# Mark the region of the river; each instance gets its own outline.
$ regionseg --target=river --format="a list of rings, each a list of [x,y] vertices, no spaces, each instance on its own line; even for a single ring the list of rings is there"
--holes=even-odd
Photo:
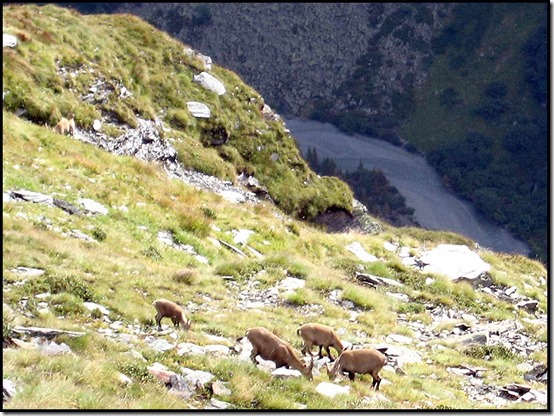
[[[361,160],[366,169],[380,169],[388,180],[405,197],[407,205],[415,210],[414,217],[422,227],[427,229],[451,231],[468,237],[482,246],[497,252],[528,254],[530,249],[525,243],[515,238],[506,230],[483,218],[469,202],[454,195],[445,188],[436,173],[426,162],[422,156],[408,152],[404,149],[384,141],[357,135],[352,136],[342,132],[331,124],[296,118],[285,120],[286,126],[296,140],[301,151],[305,155],[309,146],[315,149],[320,161],[327,157],[333,158],[340,170],[351,171],[356,170]]]

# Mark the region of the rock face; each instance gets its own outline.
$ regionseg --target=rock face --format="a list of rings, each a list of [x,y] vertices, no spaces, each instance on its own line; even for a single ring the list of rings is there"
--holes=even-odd
[[[115,11],[135,14],[199,51],[208,55],[221,65],[227,67],[241,75],[246,82],[260,91],[270,105],[285,115],[303,115],[322,99],[328,99],[336,110],[354,106],[369,114],[374,113],[386,114],[392,110],[391,98],[394,93],[401,93],[407,88],[420,85],[427,76],[423,60],[430,54],[430,41],[433,30],[440,27],[452,8],[449,4],[420,4],[414,5],[391,3],[276,3],[269,5],[262,3],[215,3],[209,4],[187,3],[143,4],[139,7],[122,3]],[[343,96],[335,91],[338,87],[355,79],[356,70],[371,74],[371,79],[363,80],[366,85],[372,85],[376,93],[374,102],[360,102],[360,97]]]

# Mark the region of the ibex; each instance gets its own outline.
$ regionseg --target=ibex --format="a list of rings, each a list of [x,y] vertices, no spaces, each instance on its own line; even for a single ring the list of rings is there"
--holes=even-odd
[[[154,301],[152,305],[154,306],[157,312],[155,319],[159,330],[161,330],[161,318],[167,317],[171,319],[175,327],[176,327],[180,324],[183,330],[188,330],[191,324],[189,320],[186,319],[185,314],[182,307],[171,301],[164,299],[159,299]]]
[[[301,361],[289,343],[283,340],[265,328],[261,327],[247,329],[245,335],[253,346],[252,352],[250,358],[254,364],[257,364],[256,357],[258,355],[265,360],[269,360],[274,362],[277,369],[284,366],[293,368],[299,371],[309,380],[313,381],[312,371],[314,363],[312,357],[310,365],[307,365]]]
[[[304,346],[301,351],[305,356],[308,352],[311,356],[311,349],[313,345],[319,346],[319,359],[323,358],[322,349],[325,348],[328,356],[331,361],[334,361],[330,351],[330,345],[338,352],[339,356],[345,348],[333,328],[323,325],[315,323],[307,323],[298,328],[297,333],[304,341]]]
[[[53,127],[53,131],[54,131],[60,134],[64,134],[68,133],[72,136],[74,136],[76,127],[75,126],[74,115],[70,113],[70,119],[68,120],[67,118],[63,117],[61,119],[55,127]]]
[[[373,379],[372,388],[379,390],[381,378],[378,374],[387,362],[387,359],[385,355],[375,349],[361,349],[357,350],[344,350],[332,366],[326,365],[327,372],[330,380],[334,380],[339,372],[347,372],[351,381],[355,380],[355,373],[364,374],[371,374]]]

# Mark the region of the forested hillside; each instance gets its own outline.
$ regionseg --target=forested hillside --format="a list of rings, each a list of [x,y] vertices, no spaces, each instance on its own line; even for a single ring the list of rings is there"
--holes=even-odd
[[[449,188],[473,202],[482,213],[529,243],[533,254],[546,261],[548,233],[548,95],[547,4],[486,4],[458,4],[449,22],[433,41],[433,63],[427,85],[417,93],[414,110],[403,124],[402,133],[409,143],[426,153],[429,161],[437,170]]]

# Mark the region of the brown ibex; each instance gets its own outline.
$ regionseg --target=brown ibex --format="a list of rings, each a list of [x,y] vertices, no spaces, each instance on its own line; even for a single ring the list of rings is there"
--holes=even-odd
[[[171,319],[176,328],[180,324],[183,330],[188,330],[191,324],[189,319],[188,321],[182,308],[182,307],[171,301],[164,299],[157,299],[152,304],[155,308],[157,312],[155,319],[159,330],[161,330],[161,318],[167,317]]]
[[[265,328],[261,327],[247,329],[245,335],[253,347],[250,358],[254,364],[257,364],[256,357],[258,355],[265,360],[269,360],[274,362],[277,369],[284,366],[293,368],[301,372],[308,380],[313,381],[312,371],[314,362],[312,357],[310,365],[303,363],[289,343],[283,340]]]
[[[64,134],[68,133],[72,136],[74,136],[76,127],[75,128],[75,124],[74,115],[70,113],[69,120],[67,118],[63,117],[61,119],[55,127],[53,127],[53,131],[54,131],[60,134]]]
[[[331,362],[334,361],[330,351],[330,346],[332,346],[337,352],[340,355],[344,349],[344,347],[337,334],[331,327],[315,323],[307,323],[298,328],[297,333],[304,341],[304,346],[301,351],[305,356],[308,352],[311,356],[311,349],[313,345],[319,346],[319,359],[323,358],[322,350],[324,347]]]
[[[344,372],[348,373],[349,378],[352,382],[355,378],[355,373],[364,374],[371,374],[373,381],[372,386],[375,390],[379,390],[381,378],[378,374],[387,362],[386,356],[376,349],[361,349],[357,350],[345,350],[337,359],[332,366],[326,365],[326,367],[330,380],[334,380],[339,372]]]

